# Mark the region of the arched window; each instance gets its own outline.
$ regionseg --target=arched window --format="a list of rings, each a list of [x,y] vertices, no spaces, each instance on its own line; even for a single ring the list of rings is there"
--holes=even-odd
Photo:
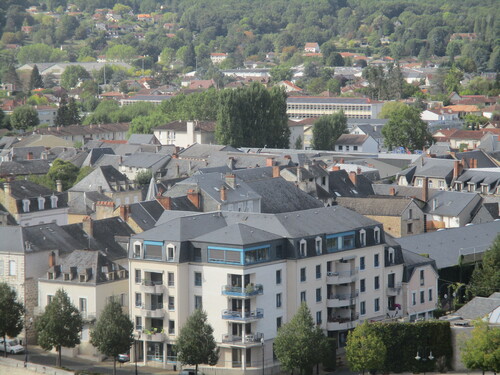
[[[315,238],[315,248],[317,256],[322,254],[322,238],[318,236],[318,237]]]
[[[300,256],[303,257],[305,257],[307,254],[307,243],[305,239],[301,239],[303,240],[300,240],[299,245]]]
[[[362,229],[359,232],[359,243],[361,246],[362,247],[366,246],[366,230]]]
[[[380,242],[380,229],[379,227],[375,227],[374,232],[374,240],[376,244],[379,244]]]

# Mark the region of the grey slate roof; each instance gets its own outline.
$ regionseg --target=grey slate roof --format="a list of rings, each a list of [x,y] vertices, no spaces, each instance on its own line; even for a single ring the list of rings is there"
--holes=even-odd
[[[336,200],[338,204],[364,215],[389,216],[394,216],[399,217],[413,200],[411,198],[397,197],[373,197],[360,198],[338,197]]]
[[[471,209],[481,202],[481,198],[479,194],[473,193],[450,191],[444,191],[438,190],[428,195],[430,196],[427,204],[424,210],[426,213],[440,215],[442,216],[455,217],[461,214],[466,208]],[[433,201],[436,200],[437,204],[436,210],[433,207]]]
[[[128,183],[127,177],[111,166],[100,166],[94,170],[71,188],[69,191],[97,191],[99,186],[102,187],[103,191],[116,191],[116,185],[124,186],[126,182]]]
[[[145,144],[159,144],[159,142],[155,136],[151,134],[132,134],[129,139],[128,142],[130,144],[140,144],[138,145]]]
[[[266,213],[274,213],[298,211],[307,209],[323,207],[323,203],[307,194],[290,182],[280,177],[278,178],[271,178],[260,180],[248,181],[247,183],[254,192],[261,196],[261,212]]]
[[[39,175],[47,174],[50,168],[50,160],[20,160],[18,161],[0,161],[0,177],[9,176],[14,176]]]
[[[196,158],[203,159],[210,158],[213,154],[224,151],[225,152],[241,152],[235,148],[230,146],[218,145],[214,145],[200,144],[196,143],[182,150],[178,155],[184,158]]]
[[[138,168],[152,169],[153,172],[165,166],[171,157],[167,155],[145,152],[134,154],[123,159],[121,164],[122,166]]]
[[[365,142],[369,137],[368,135],[356,134],[342,134],[337,140],[335,143],[337,145],[363,145]]]
[[[114,151],[110,148],[105,147],[107,148],[92,148],[88,153],[88,154],[86,158],[82,164],[82,166],[94,166],[94,165],[102,156],[107,155],[114,155]]]
[[[409,282],[413,273],[416,268],[429,264],[437,271],[436,263],[435,260],[420,255],[404,249],[402,249],[403,260],[404,260],[403,282]]]
[[[209,233],[204,234],[193,239],[193,241],[207,242],[217,244],[238,245],[242,246],[250,244],[255,244],[261,242],[276,240],[281,238],[281,237],[269,232],[240,223],[235,223]]]
[[[452,314],[460,317],[463,319],[469,319],[473,320],[484,317],[488,314],[492,312],[500,306],[500,297],[493,295],[489,297],[475,297],[461,308]]]
[[[460,255],[464,255],[466,260],[480,259],[483,252],[489,248],[500,231],[500,221],[475,225],[448,229],[395,239],[403,248],[418,254],[429,254],[429,257],[435,260],[438,269],[456,266]]]

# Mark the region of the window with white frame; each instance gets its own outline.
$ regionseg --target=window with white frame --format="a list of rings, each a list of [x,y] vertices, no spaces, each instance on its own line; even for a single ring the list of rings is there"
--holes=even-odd
[[[134,250],[133,257],[136,258],[140,258],[141,254],[141,244],[139,243],[135,243],[134,246]]]
[[[315,242],[315,248],[317,256],[322,254],[322,241],[321,237],[316,237]]]
[[[51,208],[57,208],[58,198],[57,196],[53,195],[50,197],[51,203]]]
[[[305,257],[307,253],[307,245],[306,240],[302,239],[299,243],[299,247],[300,255],[301,257]]]
[[[38,210],[44,210],[45,206],[45,198],[43,197],[39,197],[37,198],[38,204]]]
[[[360,302],[360,313],[361,315],[365,315],[366,313],[366,303],[367,302],[364,301]]]
[[[374,240],[376,244],[379,244],[380,242],[380,229],[379,227],[375,227],[374,230]]]
[[[26,199],[23,199],[23,212],[26,213],[30,211],[30,200]]]
[[[359,233],[360,245],[362,247],[366,246],[366,232],[363,228]]]
[[[15,260],[10,260],[9,263],[9,276],[16,276],[17,274],[17,265]]]
[[[167,248],[167,261],[174,261],[175,257],[175,246],[172,245],[168,245]]]

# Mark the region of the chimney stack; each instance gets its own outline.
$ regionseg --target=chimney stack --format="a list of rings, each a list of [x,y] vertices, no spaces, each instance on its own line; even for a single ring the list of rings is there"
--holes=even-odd
[[[272,167],[273,169],[273,173],[272,177],[275,178],[281,177],[280,176],[280,170],[279,166],[274,166]]]
[[[89,216],[87,216],[83,218],[83,229],[86,234],[90,237],[93,237],[93,221],[91,217]]]
[[[130,206],[128,205],[121,205],[120,208],[120,218],[121,216],[122,220],[127,221],[128,219],[129,214],[130,210]]]
[[[391,196],[395,196],[396,192],[394,187],[391,187],[389,191],[389,195]]]
[[[157,200],[165,210],[171,210],[171,197],[159,196],[156,197]]]
[[[356,188],[357,184],[357,175],[355,171],[351,171],[350,173],[349,171],[349,177],[352,183]]]
[[[426,176],[423,180],[422,195],[422,201],[427,202],[428,200],[428,179]]]
[[[187,192],[187,197],[192,204],[197,208],[199,209],[200,207],[200,193],[193,189],[189,189]]]
[[[62,181],[60,180],[56,180],[56,188],[57,192],[63,192],[63,190]]]
[[[268,167],[272,167],[274,164],[274,158],[268,158],[270,157],[266,158],[266,166]]]
[[[5,195],[11,195],[11,186],[10,182],[4,182],[3,185]]]
[[[227,165],[229,169],[233,170],[235,165],[235,161],[234,157],[230,157],[229,156]]]
[[[114,216],[114,210],[115,206],[113,201],[97,201],[96,204],[95,208],[96,214],[96,219],[99,220],[109,218]]]
[[[229,187],[230,186],[233,190],[234,189],[236,188],[235,175],[231,173],[232,174],[226,174],[225,177],[225,181]]]
[[[340,166],[336,165],[332,166],[332,171],[340,171]]]
[[[33,152],[28,152],[27,155],[27,160],[33,160]]]
[[[457,160],[454,161],[453,175],[453,179],[454,179],[458,178],[460,173],[461,167],[461,162]]]
[[[52,251],[49,255],[49,267],[52,267],[56,265],[56,256],[54,251]]]
[[[227,198],[226,193],[226,187],[224,186],[223,185],[220,189],[220,197],[221,201],[226,201]]]

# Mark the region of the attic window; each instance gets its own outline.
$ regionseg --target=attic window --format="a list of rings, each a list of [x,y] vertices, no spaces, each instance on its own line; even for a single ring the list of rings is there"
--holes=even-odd
[[[307,245],[306,240],[302,239],[299,243],[299,247],[300,255],[301,257],[305,257],[307,254]]]
[[[45,206],[45,198],[41,197],[38,197],[38,210],[44,210]]]
[[[316,237],[315,242],[315,248],[317,256],[322,254],[322,241],[321,237]]]
[[[380,229],[379,227],[375,227],[374,232],[374,239],[376,244],[379,244],[380,242]]]
[[[69,281],[70,279],[70,274],[68,273],[64,273],[64,281]]]
[[[359,233],[360,245],[362,247],[366,246],[366,231],[363,229],[361,229]]]
[[[58,198],[57,196],[53,195],[50,197],[51,203],[51,208],[57,208]]]
[[[482,184],[481,187],[481,193],[483,194],[487,194],[488,192],[488,185],[486,184]]]
[[[108,280],[114,280],[115,273],[113,272],[109,272],[108,275]]]
[[[48,275],[48,279],[50,280],[54,279],[54,273],[53,272],[49,272]]]
[[[79,280],[80,282],[84,282],[88,281],[86,279],[86,275],[84,274],[80,274],[79,276]]]
[[[30,211],[29,206],[30,208],[30,201],[27,199],[23,199],[23,213],[24,211],[26,213]]]
[[[389,264],[394,264],[394,250],[393,248],[389,248],[388,251],[388,260]]]

